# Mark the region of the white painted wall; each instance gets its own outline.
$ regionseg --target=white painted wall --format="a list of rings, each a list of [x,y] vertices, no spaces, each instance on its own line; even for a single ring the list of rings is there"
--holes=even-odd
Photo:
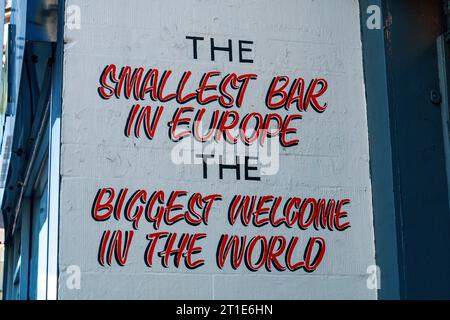
[[[67,9],[81,8],[81,29],[65,27],[64,89],[63,94],[60,215],[59,299],[93,298],[207,299],[376,299],[376,292],[367,288],[367,268],[375,263],[365,93],[364,89],[358,1],[298,0],[273,1],[173,0],[66,0]],[[172,69],[177,74],[189,69],[196,75],[216,69],[222,72],[256,72],[259,77],[240,112],[258,111],[267,113],[264,103],[265,93],[273,76],[282,75],[307,78],[326,77],[330,87],[326,97],[329,104],[328,110],[322,114],[306,112],[299,128],[300,146],[281,151],[279,172],[258,182],[203,180],[201,166],[186,165],[176,166],[171,160],[171,151],[175,144],[167,140],[167,128],[163,125],[153,141],[125,138],[122,132],[132,100],[101,100],[97,92],[99,76],[105,66],[112,63],[118,65],[143,66],[147,68]],[[123,268],[116,266],[104,268],[97,263],[98,248],[102,232],[107,228],[129,230],[129,223],[112,221],[100,223],[93,220],[90,211],[97,190],[104,187],[156,190],[180,190],[222,193],[225,201],[214,211],[210,225],[194,228],[182,223],[161,229],[173,232],[207,232],[208,236],[202,256],[207,260],[203,268],[195,270],[156,267],[149,269],[144,263],[143,258],[146,245],[145,235],[153,231],[149,223],[142,222],[130,251],[127,265]],[[341,233],[265,227],[260,230],[227,225],[226,210],[233,195],[238,193],[344,199],[349,198],[352,202],[348,209],[352,228]],[[295,272],[265,272],[251,273],[245,269],[220,271],[215,264],[215,248],[222,232],[251,235],[322,236],[327,240],[327,249],[323,263],[315,273]],[[208,61],[207,51],[200,49],[200,60],[192,60],[192,49],[185,35],[197,35],[219,39],[249,39],[255,42],[254,64],[228,63],[223,55],[215,62]],[[70,266],[78,266],[81,271],[80,289],[68,286]],[[169,112],[163,116],[162,125],[169,121],[173,113]],[[178,106],[171,103],[166,108],[171,110]]]

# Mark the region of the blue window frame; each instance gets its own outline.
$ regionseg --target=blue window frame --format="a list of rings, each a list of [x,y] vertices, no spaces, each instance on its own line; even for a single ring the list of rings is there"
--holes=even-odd
[[[32,192],[30,212],[31,216],[30,250],[29,253],[29,299],[38,300],[46,299],[47,295],[47,272],[48,250],[48,163],[47,158],[43,164],[39,175]]]

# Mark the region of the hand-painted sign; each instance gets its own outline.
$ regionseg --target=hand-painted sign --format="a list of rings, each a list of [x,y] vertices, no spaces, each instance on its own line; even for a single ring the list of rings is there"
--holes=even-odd
[[[325,1],[287,1],[277,4],[270,1],[151,1],[137,0],[125,6],[119,1],[68,0],[66,6],[78,6],[81,17],[80,28],[66,28],[65,77],[63,111],[60,266],[60,297],[162,298],[375,298],[377,293],[366,287],[366,269],[374,264],[374,254],[368,143],[358,5],[353,1],[342,1],[339,5]],[[80,267],[80,288],[64,285],[72,276],[67,271],[72,266]]]

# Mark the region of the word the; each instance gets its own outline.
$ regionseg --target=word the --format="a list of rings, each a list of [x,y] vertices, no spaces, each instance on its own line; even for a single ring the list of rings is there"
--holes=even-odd
[[[177,233],[161,232],[149,234],[147,238],[149,241],[145,255],[145,263],[150,269],[153,265],[153,259],[155,254],[161,258],[161,263],[164,268],[169,268],[170,264],[170,258],[173,257],[174,265],[175,268],[179,268],[182,261],[184,261],[185,266],[191,270],[196,269],[204,265],[205,260],[201,259],[194,260],[193,256],[202,252],[202,248],[198,244],[199,240],[206,238],[206,234],[204,233],[192,234],[187,234],[178,235]],[[157,244],[160,242],[164,243],[164,248],[157,253]]]
[[[223,156],[219,156],[219,179],[222,180],[224,179],[224,170],[230,170],[235,172],[237,180],[241,180],[241,166],[239,162],[239,157],[236,157],[236,161],[235,164],[226,164],[223,160]],[[251,157],[245,156],[245,163],[243,166],[244,175],[244,179],[248,181],[260,181],[262,178],[255,176],[251,176],[250,171],[258,171],[258,168],[250,165],[250,161],[259,159],[256,157]],[[198,155],[197,157],[203,159],[203,178],[208,180],[208,166],[207,159],[213,159],[216,155]]]
[[[233,49],[232,40],[228,38],[228,45],[225,47],[220,47],[216,45],[214,38],[210,38],[210,55],[211,61],[216,61],[216,52],[218,51],[227,52],[230,63],[233,61]],[[252,48],[247,47],[253,44],[253,41],[240,40],[238,41],[239,63],[254,63],[253,59],[244,58],[244,53],[250,54],[252,52]],[[198,45],[200,41],[205,41],[204,37],[192,36],[186,36],[186,39],[192,40],[193,54],[193,59],[198,59]]]

